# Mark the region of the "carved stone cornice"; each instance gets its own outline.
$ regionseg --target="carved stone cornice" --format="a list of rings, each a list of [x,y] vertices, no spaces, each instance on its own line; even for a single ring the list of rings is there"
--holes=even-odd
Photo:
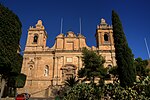
[[[94,50],[100,53],[110,53],[115,52],[115,50]]]
[[[55,52],[53,51],[46,51],[42,50],[44,51],[24,51],[24,54],[45,54]]]

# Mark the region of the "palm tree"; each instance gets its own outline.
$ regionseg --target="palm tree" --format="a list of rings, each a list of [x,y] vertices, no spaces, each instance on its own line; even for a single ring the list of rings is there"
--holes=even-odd
[[[76,81],[76,76],[72,76],[72,77],[67,78],[65,82],[65,86],[66,85],[70,87],[72,87],[78,83],[79,82],[78,78]]]

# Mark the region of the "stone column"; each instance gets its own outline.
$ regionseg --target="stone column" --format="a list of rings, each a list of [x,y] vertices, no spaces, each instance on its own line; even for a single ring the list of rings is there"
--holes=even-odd
[[[58,78],[58,69],[59,57],[57,57],[57,62],[56,71],[57,69],[56,74],[56,78]]]
[[[44,37],[43,33],[39,33],[41,34],[41,38],[40,43],[41,41],[40,46],[42,46],[44,45],[43,41]]]
[[[37,71],[39,70],[39,60],[41,60],[41,57],[36,57],[36,62],[35,60],[36,65],[35,68],[36,76],[34,77],[38,77],[39,76]]]
[[[64,57],[65,56],[62,56],[58,57],[58,77],[61,78],[61,74],[62,72],[61,67],[64,66],[64,59],[63,61]]]
[[[32,44],[33,40],[34,34],[28,32],[27,43],[28,47],[29,46]]]
[[[64,65],[64,56],[61,56],[60,61],[61,62],[59,66],[59,73],[60,83],[62,80],[62,70],[61,69]]]
[[[64,75],[63,77],[64,73],[62,69],[61,72],[61,78],[60,78],[62,82],[64,77]],[[63,56],[63,62],[62,67],[66,66],[65,65],[65,56]]]
[[[98,42],[100,43],[98,43],[100,47],[101,43],[101,39],[102,41],[101,37],[101,33],[99,31],[98,34]]]
[[[37,57],[34,57],[34,70],[32,69],[33,71],[32,71],[32,75],[33,75],[32,77],[37,77],[38,74],[37,74],[38,72],[35,71],[38,71],[38,69],[37,69],[37,63],[39,62],[37,61]],[[36,73],[35,72],[36,72]],[[35,74],[36,74],[36,75]]]
[[[57,62],[56,71],[57,69],[56,74],[56,85],[58,85],[58,68],[59,58],[57,56]]]
[[[83,66],[82,65],[82,58],[83,57],[79,56],[79,62],[80,60],[79,64],[80,70]]]
[[[81,56],[77,56],[78,60],[78,64],[76,72],[77,74],[78,72],[82,67],[82,61]]]
[[[54,72],[54,78],[58,77],[57,76],[57,57],[55,57],[55,61]]]
[[[34,75],[35,73],[34,77],[38,77],[38,71],[37,73],[38,69],[38,57],[35,57],[34,60],[35,60],[34,63],[35,63],[34,68]]]
[[[65,37],[63,43],[64,50],[66,50],[65,41],[66,43]]]
[[[63,56],[63,67],[65,64],[65,56]]]
[[[54,79],[54,85],[58,85],[58,69],[59,57],[55,57],[55,61],[54,72],[54,76],[53,81]]]
[[[42,37],[40,36],[43,34],[39,33],[38,32],[38,37],[37,46],[40,46],[41,44]]]
[[[59,85],[60,75],[60,64],[61,56],[58,56],[57,59],[57,66],[56,70],[57,68],[56,75],[56,85]]]
[[[29,59],[29,57],[24,57],[23,62],[23,69],[20,71],[23,73],[27,75],[28,75],[28,66],[27,62]]]
[[[52,77],[53,81],[52,80],[52,85],[56,85],[55,78],[55,70],[56,66],[55,68],[56,64],[55,63],[56,57],[54,55],[53,60],[53,73]]]
[[[80,56],[77,56],[78,60],[78,65],[77,70],[79,70],[81,66],[80,65]]]
[[[62,60],[63,56],[59,56],[58,59],[58,70],[57,68],[58,72],[58,85],[60,85],[62,75],[61,77],[62,70],[61,69],[61,68],[63,65],[63,61]]]

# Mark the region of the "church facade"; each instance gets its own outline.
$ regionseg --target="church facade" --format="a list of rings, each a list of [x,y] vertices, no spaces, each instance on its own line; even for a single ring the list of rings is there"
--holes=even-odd
[[[62,33],[61,33],[56,37],[54,46],[52,47],[47,47],[46,45],[47,35],[48,35],[43,25],[41,20],[38,21],[35,27],[30,27],[28,31],[28,35],[24,52],[23,59],[22,70],[20,71],[26,75],[27,75],[26,83],[25,84],[24,88],[18,89],[18,93],[27,92],[33,97],[47,97],[51,95],[50,88],[56,86],[62,86],[67,78],[73,76],[77,76],[78,70],[79,70],[83,67],[82,65],[83,63],[81,57],[82,59],[82,53],[81,51],[84,46],[90,50],[93,50],[104,57],[106,61],[104,65],[105,67],[109,67],[116,66],[115,53],[115,51],[113,39],[113,31],[112,26],[107,24],[104,19],[101,19],[101,21],[99,25],[97,25],[96,34],[95,34],[97,45],[96,47],[92,46],[92,47],[87,46],[86,42],[86,38],[80,33],[78,35],[71,31],[67,32],[66,35]]]

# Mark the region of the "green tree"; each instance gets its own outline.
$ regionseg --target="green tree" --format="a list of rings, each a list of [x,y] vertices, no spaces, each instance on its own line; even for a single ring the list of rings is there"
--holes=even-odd
[[[93,84],[96,77],[103,78],[106,74],[107,71],[106,70],[103,65],[105,61],[103,57],[102,56],[97,54],[93,51],[91,51],[85,48],[84,47],[82,51],[83,55],[82,60],[83,60],[84,68],[80,68],[82,69],[78,71],[78,74],[80,78],[86,77],[86,79],[90,80]]]
[[[1,78],[2,82],[0,98],[1,98],[5,86],[11,79],[11,83],[13,79],[13,76],[16,76],[20,74],[22,62],[22,56],[16,52],[19,50],[19,43],[21,35],[21,28],[22,26],[20,21],[18,17],[12,11],[5,7],[1,4],[0,5],[0,70]]]
[[[114,11],[112,11],[112,19],[113,31],[114,43],[117,63],[118,68],[117,68],[119,76],[120,84],[122,87],[131,86],[132,86],[136,78],[134,63],[134,59],[131,49],[129,47],[124,33],[123,30],[122,24],[117,13]]]
[[[95,90],[93,86],[94,85],[89,84],[91,85],[83,83],[82,83],[80,84],[78,84],[76,85],[68,91],[67,90],[67,94],[64,96],[63,100],[100,100],[99,97],[100,96],[96,96],[100,93],[96,91]]]
[[[118,74],[117,70],[117,66],[115,66],[113,67],[109,70],[109,74],[115,75],[114,76],[115,78]]]
[[[142,60],[142,58],[136,58],[134,61],[134,62],[136,69],[136,74],[141,77],[143,76],[147,77],[145,76],[148,76],[150,69],[147,68],[148,64],[148,61],[146,60]]]
[[[133,87],[124,87],[126,88],[119,86],[121,85],[117,82],[112,83],[114,84],[107,84],[105,85],[103,93],[104,93],[104,98],[108,99],[109,100],[150,100],[150,87],[149,89],[150,83],[150,79],[149,77],[145,77],[147,78],[140,80],[140,82],[135,82]]]

